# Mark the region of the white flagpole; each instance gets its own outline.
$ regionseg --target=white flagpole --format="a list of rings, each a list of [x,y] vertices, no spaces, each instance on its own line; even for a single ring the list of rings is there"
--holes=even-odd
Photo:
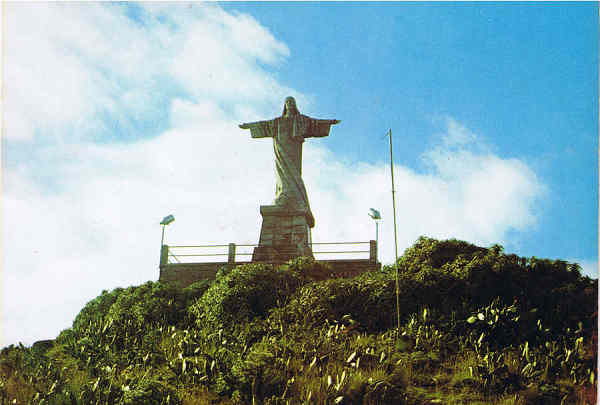
[[[393,162],[392,139],[392,130],[390,129],[388,133],[390,142],[390,166],[391,170],[392,192],[393,205],[394,225],[395,252],[395,273],[396,295],[396,302],[397,324],[397,334],[399,337],[400,329],[400,322],[399,299],[399,287],[398,260],[397,230],[396,219],[396,211],[395,196],[394,177]]]

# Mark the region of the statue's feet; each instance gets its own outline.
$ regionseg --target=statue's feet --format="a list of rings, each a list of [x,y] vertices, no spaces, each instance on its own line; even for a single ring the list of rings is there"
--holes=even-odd
[[[314,217],[312,213],[308,207],[303,203],[299,201],[295,198],[291,198],[288,194],[281,193],[281,194],[277,196],[274,202],[274,205],[285,208],[286,209],[298,211],[304,211],[306,214],[308,224],[310,228],[314,227],[315,222]]]

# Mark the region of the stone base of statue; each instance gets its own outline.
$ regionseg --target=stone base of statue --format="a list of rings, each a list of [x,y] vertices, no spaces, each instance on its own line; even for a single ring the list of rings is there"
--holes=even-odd
[[[253,262],[283,262],[301,256],[313,257],[309,236],[310,232],[309,222],[311,217],[307,210],[288,208],[283,206],[271,205],[264,205],[260,207],[260,212],[263,218],[258,247],[254,248],[252,259]]]

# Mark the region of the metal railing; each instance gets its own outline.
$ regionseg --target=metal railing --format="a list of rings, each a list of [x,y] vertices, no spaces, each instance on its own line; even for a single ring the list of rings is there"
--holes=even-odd
[[[313,254],[343,254],[370,253],[370,250],[361,250],[341,251],[337,250],[329,251],[314,251],[313,249]],[[370,242],[331,242],[311,243],[311,246],[320,245],[328,245],[332,246],[345,245],[370,245]]]
[[[183,263],[210,263],[214,262],[231,263],[235,263],[237,257],[249,258],[243,261],[250,261],[253,254],[252,250],[248,251],[248,248],[253,248],[261,246],[257,244],[238,244],[230,243],[228,244],[206,245],[177,245],[173,246],[163,245],[161,252],[161,257],[160,261],[161,265]],[[325,250],[312,250],[315,257],[320,260],[326,260],[328,255],[329,257],[343,255],[343,258],[376,260],[377,254],[376,255],[377,247],[375,241],[368,241],[364,242],[328,242],[310,243],[311,247],[322,246],[327,246]],[[340,250],[348,245],[368,245],[369,250]],[[214,260],[208,261],[204,259],[214,258]],[[220,259],[226,256],[226,261]],[[366,253],[368,256],[364,257]]]

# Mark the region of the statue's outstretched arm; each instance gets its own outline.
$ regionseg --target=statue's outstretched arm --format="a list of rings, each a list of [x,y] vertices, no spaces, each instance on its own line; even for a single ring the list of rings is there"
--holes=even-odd
[[[275,130],[274,120],[269,121],[260,121],[248,123],[239,124],[239,128],[244,129],[250,129],[252,138],[256,138],[273,137]]]
[[[311,123],[309,132],[304,135],[304,137],[325,137],[329,135],[330,129],[331,126],[339,123],[342,121],[335,119],[319,119],[309,118]]]
[[[245,123],[239,124],[239,128],[244,129],[251,129],[252,127],[260,124],[260,122],[253,122],[251,123]]]

